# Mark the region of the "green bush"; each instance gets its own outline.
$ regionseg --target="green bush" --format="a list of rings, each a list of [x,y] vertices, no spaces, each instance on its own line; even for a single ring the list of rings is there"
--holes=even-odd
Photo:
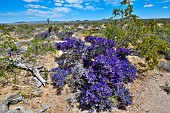
[[[14,67],[13,63],[14,65],[14,61],[11,57],[18,49],[15,43],[16,41],[5,29],[4,31],[0,36],[0,77],[4,77],[7,81],[9,81],[13,83],[16,83],[18,80],[17,73],[17,69],[18,68]]]
[[[48,40],[44,40],[37,37],[38,38],[33,39],[30,43],[28,47],[26,52],[23,53],[23,57],[28,60],[32,62],[35,62],[37,58],[38,59],[42,57],[42,56],[47,54],[48,53],[54,53],[55,51],[54,43],[51,41],[47,39]]]
[[[110,18],[110,22],[108,23],[106,28],[105,31],[105,36],[110,39],[114,39],[117,44],[118,48],[120,46],[128,47],[129,43],[131,45],[132,49],[136,52],[140,53],[140,57],[142,57],[146,58],[146,59],[149,69],[153,69],[158,63],[158,51],[161,50],[170,50],[168,46],[167,45],[167,41],[163,40],[157,35],[156,31],[157,23],[155,20],[151,20],[147,23],[145,24],[141,19],[140,21],[139,17],[133,14],[132,15],[133,10],[133,6],[125,0],[123,0],[123,1],[118,9],[114,9],[113,12],[113,17]]]

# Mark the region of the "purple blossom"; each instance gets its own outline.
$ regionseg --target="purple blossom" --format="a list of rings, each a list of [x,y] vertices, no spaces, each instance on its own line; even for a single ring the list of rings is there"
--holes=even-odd
[[[86,37],[84,42],[78,39],[74,38],[66,38],[64,42],[57,43],[55,48],[65,52],[66,54],[61,57],[57,63],[59,64],[59,67],[52,70],[56,73],[52,77],[53,82],[57,83],[60,88],[66,83],[72,88],[73,92],[81,91],[78,97],[78,101],[80,102],[80,106],[87,109],[88,108],[92,113],[95,109],[99,111],[106,110],[112,107],[112,101],[108,98],[112,97],[116,97],[117,101],[125,106],[129,106],[132,102],[132,98],[130,94],[129,90],[124,87],[124,84],[130,82],[132,83],[137,77],[137,71],[135,67],[131,65],[126,56],[132,54],[129,50],[125,48],[114,48],[116,44],[113,40],[109,40],[105,38],[90,36]],[[87,46],[85,45],[85,41],[86,42],[91,43]],[[68,80],[67,78],[70,73],[73,76],[69,76]]]

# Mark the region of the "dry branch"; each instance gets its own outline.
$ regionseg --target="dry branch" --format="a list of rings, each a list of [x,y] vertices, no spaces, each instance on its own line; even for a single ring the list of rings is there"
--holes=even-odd
[[[36,67],[29,64],[20,63],[16,63],[14,64],[16,67],[20,67],[19,68],[31,71],[34,75],[41,83],[42,84],[38,85],[40,88],[41,85],[46,86],[44,85],[48,82],[41,77],[39,69],[43,67],[41,66]]]

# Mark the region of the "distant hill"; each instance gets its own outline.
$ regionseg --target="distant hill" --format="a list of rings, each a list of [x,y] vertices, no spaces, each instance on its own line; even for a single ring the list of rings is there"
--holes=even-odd
[[[155,20],[159,23],[169,23],[170,25],[170,18],[152,18]],[[152,19],[140,19],[142,20],[147,22],[148,21]]]
[[[74,20],[70,21],[51,21],[49,22],[53,24],[56,23],[66,23],[64,22],[68,23],[72,23],[81,22],[79,23],[84,22],[95,22],[93,21],[98,22],[107,22],[110,20],[106,19],[103,19],[99,20],[76,20],[72,21]],[[31,22],[23,21],[19,21],[21,22],[7,23],[5,24],[47,24],[47,21],[29,21]],[[156,20],[158,23],[169,23],[170,25],[170,18],[151,18],[149,19],[140,19],[143,20],[145,22],[147,22],[152,19]],[[3,24],[2,22],[1,24]]]

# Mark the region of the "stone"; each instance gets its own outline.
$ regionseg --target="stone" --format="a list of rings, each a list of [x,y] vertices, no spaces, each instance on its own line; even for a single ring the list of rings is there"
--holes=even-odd
[[[35,97],[42,97],[43,93],[40,89],[41,88],[37,88],[33,93],[32,91],[32,96]]]
[[[158,68],[160,68],[169,72],[170,72],[170,63],[167,61],[160,61],[159,65],[158,63]]]
[[[148,66],[145,59],[143,58],[141,58],[137,56],[129,56],[131,55],[127,56],[128,59],[132,64],[133,65],[137,68],[138,72],[145,72],[148,68]]]

